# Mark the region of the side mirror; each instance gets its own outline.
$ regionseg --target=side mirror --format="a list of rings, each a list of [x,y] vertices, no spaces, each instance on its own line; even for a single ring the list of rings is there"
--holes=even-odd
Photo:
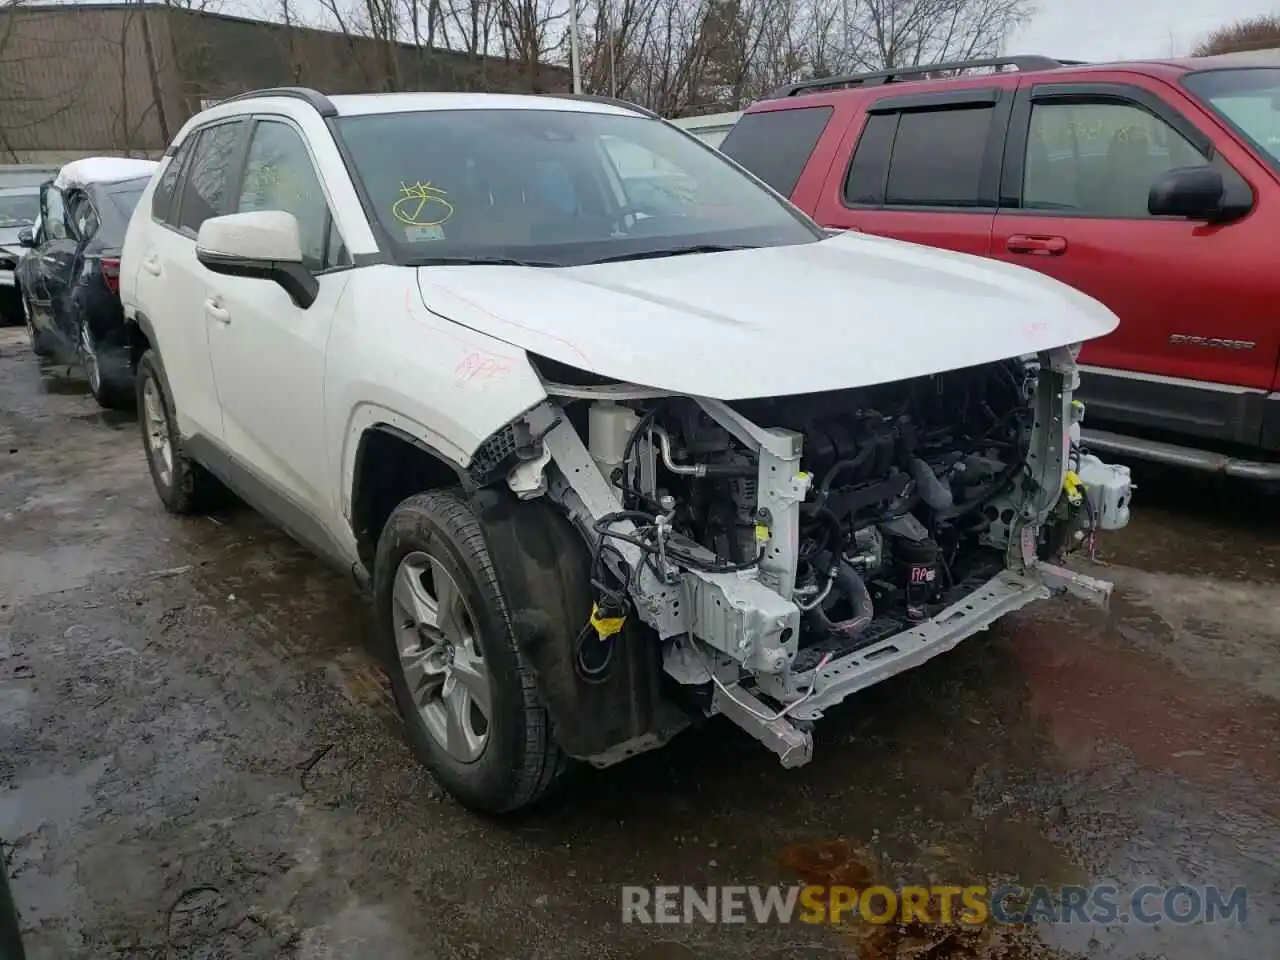
[[[1162,174],[1150,188],[1148,202],[1148,212],[1157,216],[1176,216],[1194,220],[1215,221],[1222,219],[1225,188],[1224,179],[1219,171],[1207,166],[1173,168]]]
[[[35,241],[33,233],[30,228],[23,228],[19,231],[18,238],[19,246],[26,248],[35,248],[37,245]]]
[[[208,218],[201,226],[196,240],[196,257],[211,273],[269,280],[282,287],[296,305],[305,310],[316,300],[319,282],[303,264],[297,220],[292,214],[281,211],[257,211]]]

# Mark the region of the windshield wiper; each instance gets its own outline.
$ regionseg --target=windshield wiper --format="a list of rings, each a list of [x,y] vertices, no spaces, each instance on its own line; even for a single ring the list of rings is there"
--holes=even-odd
[[[611,256],[589,261],[587,265],[685,255],[735,251],[740,250],[757,249],[757,245],[707,244],[698,244],[680,247],[673,247]]]
[[[458,265],[493,265],[516,266],[545,268],[563,266],[557,262],[495,257],[467,257],[441,256],[435,257],[414,258],[409,264],[413,266]]]

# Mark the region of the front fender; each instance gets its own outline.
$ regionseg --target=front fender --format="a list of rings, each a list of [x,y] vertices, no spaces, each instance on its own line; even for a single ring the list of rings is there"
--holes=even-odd
[[[422,303],[413,269],[384,265],[358,270],[341,304],[326,353],[326,406],[332,450],[339,451],[335,470],[343,516],[351,520],[351,493],[360,438],[367,429],[382,423],[408,436],[465,470],[478,447],[491,435],[546,398],[545,389],[523,350],[429,312]]]

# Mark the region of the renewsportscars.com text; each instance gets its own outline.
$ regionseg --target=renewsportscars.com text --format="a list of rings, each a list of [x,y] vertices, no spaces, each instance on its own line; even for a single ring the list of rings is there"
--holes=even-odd
[[[1130,888],[1103,884],[1091,886],[907,886],[903,887],[743,886],[696,887],[682,886],[629,886],[622,888],[622,922],[643,924],[740,923],[838,923],[859,919],[870,923],[1013,924],[1035,923],[1138,924],[1244,922],[1247,911],[1247,890],[1242,887],[1144,885]]]

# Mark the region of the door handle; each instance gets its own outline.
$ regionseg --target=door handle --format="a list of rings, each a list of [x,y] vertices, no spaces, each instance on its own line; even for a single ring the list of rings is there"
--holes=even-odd
[[[1045,256],[1056,256],[1065,253],[1067,249],[1067,241],[1064,237],[1056,236],[1037,236],[1016,234],[1009,237],[1006,242],[1006,248],[1009,252]]]
[[[231,321],[231,316],[229,312],[222,307],[216,298],[206,298],[204,302],[204,308],[206,313],[213,319],[223,324],[229,324]]]
[[[161,269],[157,256],[146,257],[142,262],[143,268],[149,273],[155,276],[161,276]]]

